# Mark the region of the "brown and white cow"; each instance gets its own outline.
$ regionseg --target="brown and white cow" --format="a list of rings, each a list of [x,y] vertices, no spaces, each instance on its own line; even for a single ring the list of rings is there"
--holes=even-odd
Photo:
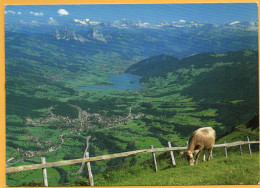
[[[194,132],[191,137],[189,141],[187,150],[182,154],[185,156],[186,156],[189,163],[191,165],[197,164],[199,156],[202,150],[208,150],[209,154],[207,161],[208,160],[209,162],[211,155],[212,157],[212,151],[214,146],[216,135],[216,133],[214,129],[210,127],[203,127],[205,128],[200,128],[195,131]]]

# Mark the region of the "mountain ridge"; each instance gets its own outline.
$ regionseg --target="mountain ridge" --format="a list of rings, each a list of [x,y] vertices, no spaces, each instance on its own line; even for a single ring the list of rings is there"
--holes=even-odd
[[[108,24],[94,25],[89,25],[77,26],[78,22],[75,21],[76,25],[72,22],[59,25],[25,25],[21,23],[12,25],[8,24],[6,26],[6,35],[9,36],[11,32],[12,35],[21,36],[25,34],[34,35],[43,40],[42,43],[45,43],[44,40],[50,41],[54,44],[55,42],[62,41],[82,43],[85,44],[85,48],[90,52],[98,48],[103,51],[103,48],[108,48],[110,51],[118,53],[124,53],[124,56],[129,58],[136,56],[149,57],[165,53],[176,56],[178,58],[183,58],[193,54],[204,53],[211,51],[214,51],[218,53],[225,53],[229,51],[233,51],[247,49],[258,49],[258,35],[257,30],[248,30],[247,28],[252,27],[249,25],[256,26],[255,22],[241,23],[237,23],[232,25],[226,24],[216,25],[210,24],[206,24],[196,27],[175,27],[167,25],[158,27],[157,29],[151,28],[128,27],[124,28],[116,27]],[[125,25],[129,21],[122,21]],[[180,23],[184,25],[189,23]]]
[[[235,122],[240,123],[248,119],[258,111],[258,106],[254,105],[258,103],[258,52],[253,50],[242,50],[240,51],[230,52],[223,54],[217,54],[213,52],[199,54],[182,59],[176,64],[170,62],[165,66],[159,58],[160,56],[149,58],[131,66],[126,72],[130,72],[137,75],[142,76],[141,83],[145,85],[148,89],[149,97],[164,97],[177,95],[184,96],[195,102],[200,110],[206,107],[210,109],[217,109],[217,113],[215,120],[224,124],[227,130],[230,125]],[[157,60],[152,63],[156,65],[151,66],[147,65],[144,70],[142,66],[141,67],[142,62],[151,61],[155,59]],[[180,131],[183,129],[175,123],[176,130]],[[152,72],[157,70],[156,74],[149,76],[148,73]],[[222,132],[217,125],[218,132]],[[165,69],[161,69],[163,65]],[[155,93],[161,93],[156,95]]]
[[[5,23],[7,31],[13,28],[26,27],[34,27],[38,28],[45,27],[60,27],[89,28],[93,27],[100,28],[106,28],[111,27],[109,28],[132,29],[165,29],[170,28],[181,29],[185,28],[186,29],[193,28],[191,29],[198,28],[225,28],[241,30],[246,30],[250,31],[254,30],[258,30],[258,21],[242,21],[244,22],[237,21],[229,23],[221,23],[217,24],[209,23],[203,23],[190,21],[180,20],[179,21],[151,23],[138,21],[133,21],[124,19],[111,21],[97,21],[89,19],[80,19],[74,18],[76,19],[67,20],[66,22],[58,23],[55,19],[55,23],[53,18],[51,22],[50,21],[46,22],[27,22],[23,21],[17,22]]]
[[[141,61],[135,64],[130,66],[125,72],[126,73],[134,74],[142,76],[156,76],[167,73],[167,72],[172,71],[177,64],[180,63],[180,60],[172,56],[164,54],[162,54],[160,55],[151,57]],[[158,61],[160,61],[160,65],[158,66],[157,67]]]
[[[137,75],[146,77],[150,73],[145,73],[151,71],[148,69],[153,69],[160,68],[156,71],[160,74],[165,74],[165,73],[173,71],[174,68],[179,68],[184,67],[191,66],[194,68],[204,68],[213,66],[217,63],[223,63],[227,62],[231,57],[235,62],[242,61],[240,62],[247,61],[249,56],[254,58],[251,60],[257,61],[257,51],[250,49],[247,50],[231,51],[221,54],[219,54],[215,52],[210,52],[202,53],[191,55],[187,57],[181,58],[177,58],[173,56],[175,55],[162,54],[147,58],[140,61],[130,66],[125,72],[128,73],[135,74]],[[163,67],[168,70],[164,72],[160,72],[160,70]],[[167,61],[166,59],[167,56]],[[153,76],[155,75],[150,75]]]

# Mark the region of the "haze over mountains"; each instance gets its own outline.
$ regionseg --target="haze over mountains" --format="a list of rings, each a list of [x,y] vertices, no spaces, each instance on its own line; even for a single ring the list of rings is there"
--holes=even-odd
[[[34,21],[28,22],[21,20],[17,22],[13,23],[6,23],[7,29],[8,29],[13,26],[16,25],[24,26],[29,25],[34,25],[35,27],[46,26],[69,26],[74,27],[72,26],[85,27],[91,26],[102,27],[107,27],[128,28],[150,28],[157,29],[165,27],[171,28],[170,27],[182,28],[193,27],[193,28],[200,27],[207,25],[213,25],[217,27],[226,26],[233,26],[233,28],[238,28],[236,29],[243,27],[244,29],[251,30],[257,30],[257,22],[255,21],[249,21],[251,22],[243,21],[235,21],[233,22],[216,24],[210,23],[204,24],[206,23],[201,23],[193,21],[190,22],[185,20],[181,20],[168,22],[161,22],[153,24],[152,23],[139,21],[137,22],[125,19],[118,20],[107,22],[109,21],[106,22],[91,20],[87,18],[83,19],[72,19],[63,23],[58,23],[58,21],[51,17],[50,17],[48,21],[46,22]]]
[[[176,23],[167,23],[153,24],[137,23],[125,20],[126,19],[109,23],[97,22],[87,19],[81,20],[75,19],[65,24],[54,24],[44,23],[46,24],[32,23],[6,24],[6,34],[11,33],[23,33],[32,35],[39,38],[46,37],[50,40],[54,39],[62,41],[77,41],[86,44],[85,46],[92,47],[94,51],[96,49],[95,45],[102,45],[101,50],[104,48],[110,48],[112,49],[120,45],[124,48],[133,48],[126,51],[131,51],[136,55],[146,56],[147,57],[161,54],[161,53],[173,55],[180,58],[199,53],[213,51],[220,53],[244,49],[257,49],[257,44],[258,38],[257,36],[258,26],[257,22],[235,22],[227,24],[220,24],[216,25],[210,24],[202,24],[181,20]]]

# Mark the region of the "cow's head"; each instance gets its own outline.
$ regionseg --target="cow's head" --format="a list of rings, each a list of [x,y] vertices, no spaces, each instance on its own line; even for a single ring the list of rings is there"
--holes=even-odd
[[[183,156],[186,157],[187,160],[190,165],[194,165],[194,154],[189,150],[185,150],[187,151],[183,152]]]

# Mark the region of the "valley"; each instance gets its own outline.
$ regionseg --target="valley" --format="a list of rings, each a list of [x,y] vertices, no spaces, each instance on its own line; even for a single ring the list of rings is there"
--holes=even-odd
[[[235,26],[222,25],[224,26],[205,25],[181,28],[170,27],[157,29],[145,28],[137,28],[125,29],[108,26],[100,26],[94,29],[75,26],[71,29],[61,28],[50,28],[44,33],[31,33],[9,29],[6,34],[6,159],[13,159],[7,163],[7,167],[40,163],[40,157],[46,157],[47,162],[82,158],[85,148],[85,140],[90,135],[89,146],[90,156],[96,156],[148,148],[153,144],[155,148],[167,146],[169,140],[173,146],[184,146],[192,133],[197,128],[209,126],[213,127],[219,136],[231,130],[233,126],[245,123],[258,113],[258,68],[257,31],[247,29],[253,24]],[[125,165],[138,164],[150,158],[147,154],[91,163],[94,174],[106,174],[109,170]],[[74,180],[80,164],[50,169],[49,185],[56,186],[69,184]],[[28,185],[33,179],[37,183],[41,183],[41,176],[39,171],[31,171],[12,174],[7,174],[7,186]]]

